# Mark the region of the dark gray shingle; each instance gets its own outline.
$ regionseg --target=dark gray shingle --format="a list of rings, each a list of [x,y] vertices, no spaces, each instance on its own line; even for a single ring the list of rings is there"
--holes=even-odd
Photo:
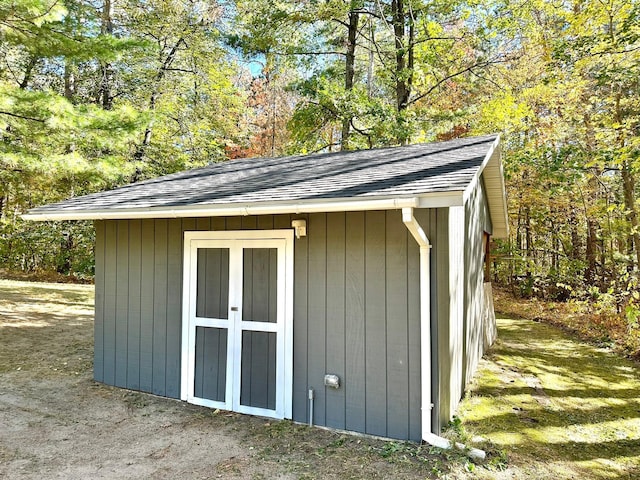
[[[31,209],[30,214],[65,211],[167,207],[195,205],[267,204],[271,202],[402,197],[438,192],[451,192],[464,190],[477,172],[496,137],[492,136],[459,139],[444,142],[367,150],[274,158],[260,158],[229,161],[161,177],[108,191],[74,198],[58,203]]]

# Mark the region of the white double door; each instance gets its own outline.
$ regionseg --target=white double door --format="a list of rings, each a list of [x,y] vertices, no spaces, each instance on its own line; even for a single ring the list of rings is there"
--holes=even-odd
[[[291,418],[292,352],[293,232],[289,229],[263,231],[185,232],[183,295],[182,379],[181,398],[193,404],[276,418]]]

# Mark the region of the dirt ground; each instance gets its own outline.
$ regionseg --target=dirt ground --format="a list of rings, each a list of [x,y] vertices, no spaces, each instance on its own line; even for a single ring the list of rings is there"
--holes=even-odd
[[[207,409],[168,399],[106,386],[92,381],[93,291],[90,285],[45,284],[0,280],[0,478],[15,479],[176,479],[207,479],[224,478],[257,479],[340,478],[434,478],[448,471],[450,464],[464,471],[465,461],[451,463],[445,456],[416,445],[363,438],[295,424]]]
[[[92,380],[93,334],[93,287],[89,285],[49,284],[0,280],[0,478],[15,479],[312,479],[528,479],[640,479],[640,367],[604,349],[580,342],[549,326],[525,320],[500,320],[499,340],[482,362],[471,389],[459,408],[460,419],[449,432],[456,439],[486,449],[489,455],[485,463],[472,464],[462,452],[443,451],[410,443],[377,440],[295,424],[213,410],[137,392],[104,386]]]

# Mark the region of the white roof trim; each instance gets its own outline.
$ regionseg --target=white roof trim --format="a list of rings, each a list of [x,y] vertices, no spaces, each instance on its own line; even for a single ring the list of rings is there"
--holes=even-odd
[[[60,210],[27,213],[22,215],[22,219],[35,221],[68,220],[133,219],[232,216],[262,215],[271,214],[296,214],[322,212],[384,210],[399,209],[408,207],[423,208],[434,208],[463,205],[462,191],[456,192],[441,192],[424,194],[415,197],[397,198],[346,199],[292,202],[216,205],[194,205],[170,207],[124,208]]]
[[[465,203],[475,188],[483,175],[486,190],[487,200],[493,228],[492,236],[499,238],[507,238],[509,233],[508,214],[506,198],[506,190],[504,180],[504,174],[501,159],[500,136],[497,137],[488,151],[482,163],[475,176],[466,189],[463,196]]]

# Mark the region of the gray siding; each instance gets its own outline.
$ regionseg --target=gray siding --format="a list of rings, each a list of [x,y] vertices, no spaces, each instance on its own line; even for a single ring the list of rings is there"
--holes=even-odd
[[[171,219],[168,223],[168,241],[167,245],[168,251],[167,276],[169,280],[168,285],[166,302],[167,308],[167,338],[181,338],[181,322],[174,322],[173,318],[181,318],[182,308],[182,288],[173,288],[173,282],[169,279],[182,278],[183,239],[182,228],[182,221],[178,219]],[[180,396],[181,365],[180,361],[181,351],[181,343],[174,341],[166,341],[166,385],[165,396],[176,398]]]
[[[472,191],[465,203],[465,251],[464,260],[465,286],[464,290],[465,294],[464,331],[464,374],[462,378],[462,386],[464,389],[470,381],[484,352],[485,313],[484,262],[483,236],[485,232],[492,233],[491,220],[484,185],[481,180]]]
[[[402,223],[400,211],[378,211],[299,215],[158,220],[96,221],[96,317],[95,378],[99,381],[176,398],[180,392],[180,352],[183,234],[187,230],[222,230],[290,228],[291,218],[307,218],[308,236],[295,240],[294,263],[294,344],[293,419],[302,422],[308,421],[307,392],[310,387],[316,391],[314,422],[321,425],[395,438],[419,440],[421,435],[419,288],[419,248]],[[448,209],[416,211],[416,216],[432,241],[432,331],[448,331],[448,317],[438,317],[439,312],[449,315]],[[434,399],[450,400],[447,385],[450,381],[451,359],[447,356],[449,338],[433,343],[434,368],[444,368],[445,375],[433,376]],[[342,386],[337,390],[325,388],[322,381],[326,373],[339,374]],[[432,413],[435,420],[449,413],[436,410]]]
[[[142,222],[139,220],[130,221],[128,226],[129,234],[129,259],[127,267],[128,275],[127,283],[128,289],[127,315],[129,320],[127,327],[127,384],[137,391],[140,387],[140,379],[141,327],[141,296],[142,288],[141,277],[142,271],[141,267],[142,257],[142,239],[141,234]]]
[[[105,267],[106,241],[105,222],[95,222],[95,229],[96,238],[95,247],[95,308],[94,331],[94,379],[100,382],[104,382],[104,364],[105,360],[104,349],[104,330],[105,308],[105,299],[106,287],[105,282],[106,276]]]
[[[450,303],[449,326],[449,350],[451,357],[451,369],[448,376],[450,397],[449,406],[449,421],[458,405],[464,390],[462,383],[464,372],[464,276],[465,224],[464,208],[460,206],[449,208],[449,285],[450,290],[449,299]]]
[[[435,266],[436,270],[432,275],[436,282],[437,312],[431,312],[437,320],[431,335],[436,339],[434,361],[438,363],[434,368],[438,380],[432,379],[434,391],[434,403],[438,406],[432,417],[434,430],[442,429],[452,418],[467,386],[472,377],[483,354],[487,327],[483,322],[487,315],[486,290],[483,284],[483,234],[492,230],[490,217],[483,182],[479,183],[471,192],[464,206],[438,210],[438,226],[436,239],[439,245]]]
[[[463,314],[464,284],[463,280],[464,238],[464,212],[462,207],[453,207],[436,211],[437,223],[435,242],[437,246],[432,253],[431,277],[435,287],[435,305],[431,308],[432,321],[433,375],[432,382],[433,402],[435,406],[432,418],[433,430],[437,433],[450,421],[462,394],[461,382],[463,370]]]
[[[418,248],[402,223],[400,212],[359,212],[308,215],[308,236],[297,240],[295,249],[294,398],[294,420],[304,422],[308,421],[307,390],[312,387],[316,392],[314,422],[326,426],[398,438],[420,439],[420,370],[418,272]],[[338,374],[343,385],[337,390],[324,388],[323,379],[326,373]]]

